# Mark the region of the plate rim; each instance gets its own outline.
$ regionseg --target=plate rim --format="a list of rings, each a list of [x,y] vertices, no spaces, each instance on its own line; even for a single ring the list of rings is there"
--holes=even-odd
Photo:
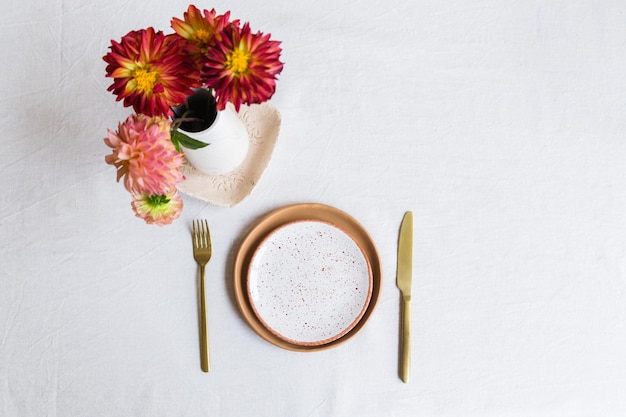
[[[373,289],[373,274],[371,265],[368,256],[359,242],[349,233],[339,226],[325,220],[311,219],[297,219],[280,225],[267,233],[261,241],[252,251],[250,257],[250,261],[246,270],[246,290],[251,309],[258,319],[268,330],[279,338],[295,345],[302,346],[314,346],[323,345],[342,337],[350,331],[361,319],[365,313],[370,302]],[[270,326],[260,313],[256,304],[251,296],[250,279],[249,279],[254,261],[257,257],[262,247],[270,238],[288,227],[304,223],[313,223],[322,224],[330,227],[343,234],[352,241],[363,258],[367,269],[367,294],[355,318],[346,326],[336,333],[327,338],[313,341],[299,341],[283,334],[272,326]]]
[[[240,243],[234,257],[232,278],[234,297],[238,308],[244,319],[256,334],[268,342],[283,349],[300,352],[309,352],[325,350],[335,347],[348,341],[362,329],[376,309],[382,288],[382,266],[378,250],[369,232],[353,217],[340,209],[320,203],[297,203],[281,207],[270,212],[264,216],[251,227]],[[328,343],[319,345],[297,345],[279,338],[270,332],[258,319],[251,308],[247,292],[247,270],[254,250],[268,234],[279,226],[297,219],[304,220],[321,220],[326,221],[345,231],[359,243],[365,254],[372,272],[372,293],[366,309],[358,322],[344,335]]]

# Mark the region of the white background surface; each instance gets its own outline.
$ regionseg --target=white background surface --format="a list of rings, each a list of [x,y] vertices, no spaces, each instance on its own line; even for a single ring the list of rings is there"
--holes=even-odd
[[[2,1],[0,74],[0,191],[0,416],[626,416],[626,82],[626,3],[619,1],[294,1],[281,0],[196,3],[201,8],[216,7],[283,41],[285,67],[272,103],[282,111],[283,125],[273,160],[252,195],[236,208],[220,208],[186,197],[183,216],[168,227],[149,226],[133,216],[128,195],[103,157],[109,152],[101,139],[130,113],[108,93],[102,58],[112,39],[118,40],[130,30],[151,26],[169,32],[169,19],[183,14],[189,4],[181,1]],[[368,229],[378,246],[385,271],[379,307],[361,333],[339,348],[319,353],[300,354],[282,350],[262,340],[245,323],[236,308],[230,278],[234,253],[245,232],[270,210],[298,202],[320,202],[348,211]],[[399,299],[395,284],[397,227],[405,210],[414,210],[416,230],[412,381],[402,385],[397,372]],[[192,258],[190,220],[209,218],[215,250],[207,272],[212,368],[208,375],[199,371],[195,264]]]

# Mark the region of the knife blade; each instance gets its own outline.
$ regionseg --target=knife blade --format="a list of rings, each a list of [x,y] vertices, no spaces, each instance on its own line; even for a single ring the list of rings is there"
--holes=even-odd
[[[400,377],[405,384],[409,382],[411,359],[410,343],[411,337],[411,297],[412,275],[413,245],[413,213],[409,211],[404,214],[404,216],[401,224],[398,242],[397,278],[396,284],[402,296],[401,307],[401,323],[400,346]]]

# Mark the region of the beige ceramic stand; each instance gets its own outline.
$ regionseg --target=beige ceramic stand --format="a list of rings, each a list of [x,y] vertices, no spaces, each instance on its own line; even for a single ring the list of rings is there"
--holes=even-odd
[[[249,137],[249,146],[247,155],[242,163],[231,171],[216,175],[208,175],[193,167],[187,160],[181,169],[186,179],[177,186],[180,192],[219,206],[233,206],[244,200],[253,190],[268,164],[277,141],[281,122],[280,112],[268,102],[249,106],[242,106],[238,114],[247,130]]]

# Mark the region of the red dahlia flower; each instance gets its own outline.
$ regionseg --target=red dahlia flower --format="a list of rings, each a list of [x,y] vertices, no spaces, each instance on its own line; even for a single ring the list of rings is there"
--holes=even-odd
[[[219,35],[226,25],[233,24],[239,25],[239,19],[229,23],[230,10],[223,15],[217,15],[216,9],[200,11],[195,5],[190,5],[184,15],[184,20],[173,18],[171,21],[171,26],[177,34],[187,40],[190,53],[194,59],[199,59],[201,55],[206,53],[209,47],[213,46],[220,39]]]
[[[218,110],[223,110],[228,102],[233,103],[237,112],[242,104],[262,103],[273,96],[276,86],[276,76],[283,70],[283,64],[279,59],[282,52],[279,41],[270,40],[270,34],[265,35],[260,32],[252,35],[248,22],[243,27],[233,24],[227,25],[221,33],[221,40],[207,50],[202,71],[202,79],[208,87],[215,90]]]
[[[185,45],[177,35],[164,35],[161,31],[157,32],[152,28],[136,31],[132,31],[123,37],[120,43],[112,41],[109,53],[102,58],[108,64],[106,68],[106,76],[114,79],[113,84],[107,89],[117,95],[117,101],[124,99],[124,106],[132,106],[137,113],[153,116],[163,116],[171,114],[170,107],[182,104],[187,96],[193,93],[191,88],[200,86],[198,79],[198,74],[188,56],[184,51]]]

